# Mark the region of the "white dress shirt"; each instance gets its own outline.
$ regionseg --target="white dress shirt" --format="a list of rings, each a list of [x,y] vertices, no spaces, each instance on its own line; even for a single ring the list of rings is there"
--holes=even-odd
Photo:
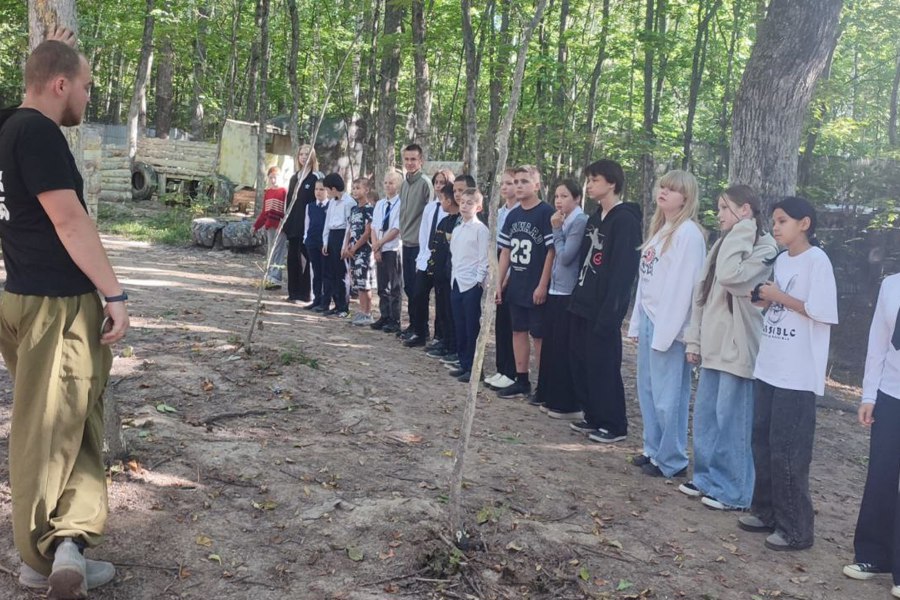
[[[326,214],[323,236],[323,246],[328,246],[330,236],[332,231],[345,230],[348,226],[351,209],[358,204],[356,202],[346,191],[340,199],[334,199],[329,202]]]
[[[900,310],[900,274],[895,274],[883,279],[870,329],[863,383],[862,403],[875,403],[878,390],[894,398],[900,399],[900,351],[892,346],[892,339]]]
[[[439,201],[432,201],[427,204],[424,209],[419,230],[419,251],[416,260],[416,269],[419,271],[426,271],[431,252],[429,243],[431,235],[435,231],[437,224],[448,214],[442,209]],[[435,221],[435,211],[437,211],[437,217]]]
[[[400,214],[400,207],[401,203],[399,195],[396,195],[392,198],[379,200],[376,204],[373,213],[372,230],[372,234],[376,240],[380,240],[392,229],[397,229],[399,232]],[[399,235],[392,240],[386,243],[381,247],[381,251],[398,251],[400,247],[400,237]],[[388,215],[389,222],[387,231],[380,230],[384,220],[385,212],[389,210]]]
[[[479,284],[483,284],[487,276],[490,246],[490,231],[480,220],[474,218],[470,221],[464,220],[453,229],[450,242],[451,262],[451,287],[454,282],[458,285],[460,292],[465,292]]]

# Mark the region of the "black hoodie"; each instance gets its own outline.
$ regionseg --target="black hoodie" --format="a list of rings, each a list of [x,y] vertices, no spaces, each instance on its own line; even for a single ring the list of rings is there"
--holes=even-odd
[[[628,309],[635,280],[637,276],[642,238],[640,205],[633,203],[621,203],[610,210],[605,219],[601,219],[602,210],[600,206],[588,220],[579,256],[582,266],[573,291],[569,311],[588,320],[596,333],[620,328]]]

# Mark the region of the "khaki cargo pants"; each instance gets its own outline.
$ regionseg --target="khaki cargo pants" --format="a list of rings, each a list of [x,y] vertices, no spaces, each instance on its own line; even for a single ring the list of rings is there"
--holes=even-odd
[[[99,342],[103,314],[101,302],[96,293],[60,298],[29,296],[3,292],[0,296],[0,349],[14,383],[12,421],[9,442],[9,459],[14,543],[23,561],[40,573],[49,575],[56,541],[64,537],[77,538],[90,547],[99,543],[108,512],[106,482],[102,456],[103,437],[103,414],[102,395],[107,383],[112,361],[111,351]]]

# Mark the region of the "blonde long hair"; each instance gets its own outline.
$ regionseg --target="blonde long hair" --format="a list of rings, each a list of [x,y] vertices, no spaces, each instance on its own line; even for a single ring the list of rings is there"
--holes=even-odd
[[[298,149],[297,154],[295,157],[296,169],[298,172],[303,170],[305,165],[300,163],[299,159],[299,155],[304,149],[308,149],[310,154],[309,156],[308,163],[309,168],[307,173],[310,173],[318,171],[319,167],[317,155],[315,149],[309,144],[302,144]]]
[[[660,254],[665,253],[671,244],[673,235],[680,225],[687,221],[692,220],[700,228],[698,221],[699,203],[699,186],[697,180],[691,173],[681,170],[672,170],[661,176],[654,186],[653,197],[657,197],[660,190],[664,188],[681,193],[684,197],[685,201],[684,205],[672,222],[670,228],[662,234],[661,239],[663,244]],[[640,248],[642,251],[648,247],[656,234],[660,232],[666,224],[666,217],[658,203],[651,221],[648,238]]]

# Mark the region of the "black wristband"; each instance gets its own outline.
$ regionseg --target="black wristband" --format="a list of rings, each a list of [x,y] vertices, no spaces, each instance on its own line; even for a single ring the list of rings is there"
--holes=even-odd
[[[116,296],[104,297],[105,303],[122,302],[128,300],[128,295],[124,292],[121,294]]]

